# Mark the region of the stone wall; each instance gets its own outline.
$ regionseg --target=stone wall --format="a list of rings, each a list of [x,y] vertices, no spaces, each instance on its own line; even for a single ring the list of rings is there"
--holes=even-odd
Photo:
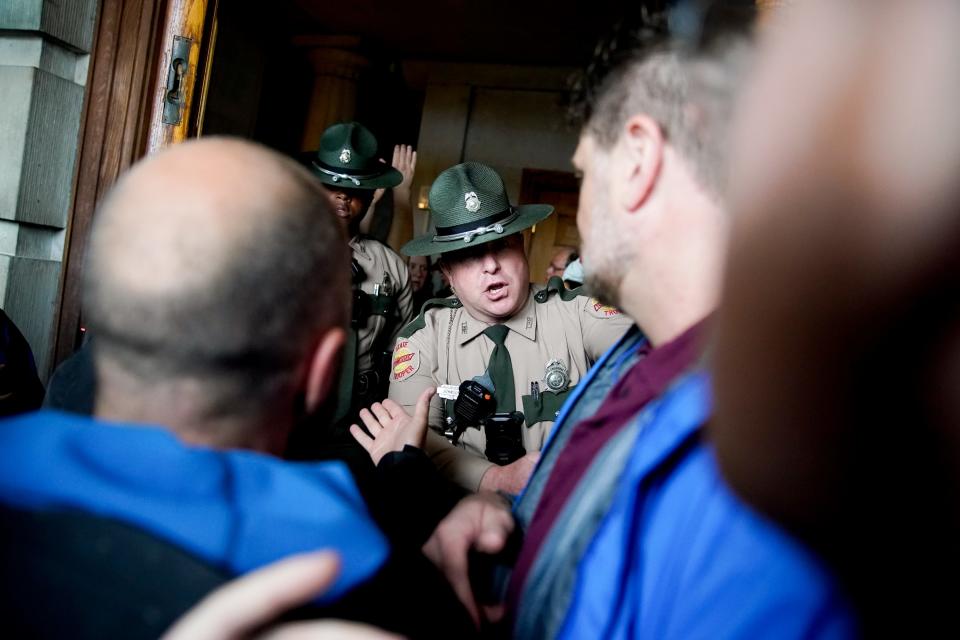
[[[18,326],[32,346],[42,378],[46,378],[51,363],[58,298],[61,286],[62,268],[85,86],[97,7],[97,0],[4,0],[0,5],[0,227],[0,305]]]

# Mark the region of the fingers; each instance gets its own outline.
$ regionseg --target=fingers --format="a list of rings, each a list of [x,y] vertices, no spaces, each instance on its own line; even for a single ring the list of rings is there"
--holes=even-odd
[[[390,423],[392,416],[385,408],[382,403],[374,403],[370,409],[380,423],[380,426],[386,426]]]
[[[367,428],[371,436],[375,438],[383,428],[380,421],[367,409],[361,409],[359,413],[361,420]]]
[[[405,417],[409,417],[409,415],[403,407],[394,401],[388,398],[383,401],[382,404],[383,408],[387,411],[391,418],[396,419]]]
[[[441,568],[452,588],[469,613],[475,624],[479,626],[480,621],[478,608],[469,579],[468,562],[469,538],[451,535],[439,537],[440,553],[443,560]]]
[[[354,622],[328,619],[317,621],[306,621],[286,624],[256,636],[257,640],[399,640],[400,637],[377,628]]]
[[[478,622],[480,613],[469,581],[468,564],[468,551],[472,548],[489,553],[494,553],[502,549],[514,525],[513,517],[503,500],[498,495],[481,493],[462,500],[448,516],[440,523],[423,548],[423,552],[444,574],[456,594],[475,621]]]
[[[397,145],[394,147],[393,158],[393,166],[398,169],[411,167],[410,166],[415,163],[416,153],[411,145]]]
[[[417,154],[411,145],[396,145],[394,148],[392,166],[403,174],[404,179],[403,184],[408,186],[414,175],[416,164]]]
[[[332,551],[297,555],[267,566],[222,587],[203,600],[165,634],[165,640],[188,640],[192,638],[221,639],[244,637],[252,630],[269,622],[288,610],[304,603],[318,595],[333,582],[339,570],[339,559]]]
[[[358,425],[354,424],[350,426],[349,431],[356,441],[372,456],[375,443],[374,439],[368,436]]]
[[[496,553],[502,549],[515,526],[515,521],[508,505],[496,494],[481,493],[476,495],[475,500],[479,505],[478,534],[474,546],[477,550],[488,553]]]

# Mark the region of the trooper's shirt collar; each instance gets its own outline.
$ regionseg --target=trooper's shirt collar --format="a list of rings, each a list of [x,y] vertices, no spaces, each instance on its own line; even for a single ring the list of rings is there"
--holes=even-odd
[[[536,341],[537,322],[536,311],[532,285],[528,289],[527,298],[523,307],[510,318],[502,322],[513,332],[517,333],[532,341]],[[464,307],[464,313],[460,316],[459,325],[454,328],[459,344],[463,345],[477,337],[490,325],[475,318]]]

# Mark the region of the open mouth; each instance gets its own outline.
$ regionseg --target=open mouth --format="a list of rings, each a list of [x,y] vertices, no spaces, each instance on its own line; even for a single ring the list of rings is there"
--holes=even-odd
[[[506,295],[507,286],[508,286],[506,282],[493,282],[485,289],[485,293],[489,298],[498,299]]]

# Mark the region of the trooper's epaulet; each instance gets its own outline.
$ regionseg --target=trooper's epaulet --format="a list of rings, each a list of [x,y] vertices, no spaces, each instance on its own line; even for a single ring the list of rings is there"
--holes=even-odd
[[[581,286],[567,291],[562,279],[558,276],[552,276],[548,281],[546,287],[535,294],[534,297],[536,303],[544,303],[549,299],[551,295],[558,293],[563,301],[567,302],[586,294]]]
[[[425,315],[428,310],[435,307],[444,307],[452,309],[460,308],[462,304],[458,298],[454,297],[446,298],[435,298],[427,300],[422,306],[418,316],[401,329],[397,337],[406,338],[411,337],[413,333],[425,327]]]

